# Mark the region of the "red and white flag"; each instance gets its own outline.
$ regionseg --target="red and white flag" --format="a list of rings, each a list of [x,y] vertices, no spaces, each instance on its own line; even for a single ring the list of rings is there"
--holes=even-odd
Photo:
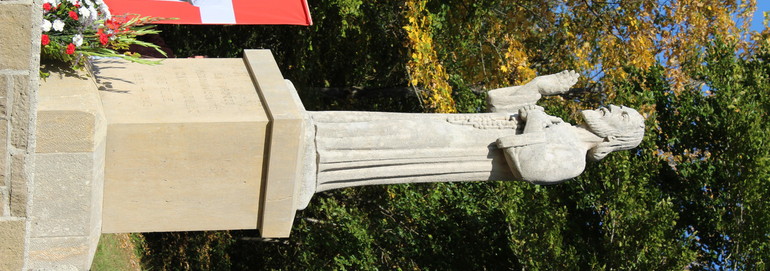
[[[112,14],[138,14],[142,16],[169,18],[180,18],[176,20],[160,21],[156,23],[175,24],[260,24],[283,25],[311,25],[312,21],[306,0],[104,0],[109,7]]]

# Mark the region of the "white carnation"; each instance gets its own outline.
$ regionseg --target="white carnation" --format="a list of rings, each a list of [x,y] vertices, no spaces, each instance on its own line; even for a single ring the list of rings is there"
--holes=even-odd
[[[78,9],[79,14],[85,19],[87,19],[91,17],[91,13],[89,9],[85,7],[82,7]]]
[[[80,47],[83,43],[83,36],[80,34],[75,34],[72,39],[72,43],[77,47]]]
[[[70,4],[74,5],[78,4],[78,1],[76,0],[67,0]]]
[[[85,0],[85,2],[88,7],[92,7],[94,6],[94,2],[90,0]]]
[[[41,28],[43,32],[47,32],[51,30],[52,27],[52,23],[50,21],[43,19],[43,21],[41,25]]]
[[[59,32],[63,31],[65,24],[64,22],[58,19],[57,19],[53,22],[52,26],[55,31],[59,31]]]
[[[91,14],[92,19],[97,20],[98,18],[97,19],[98,14],[97,10],[92,6],[93,7],[89,7],[88,9]]]

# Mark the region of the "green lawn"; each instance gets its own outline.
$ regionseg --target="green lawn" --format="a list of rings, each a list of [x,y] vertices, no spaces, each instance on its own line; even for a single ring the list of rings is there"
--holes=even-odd
[[[141,270],[136,252],[130,236],[129,234],[102,234],[100,239],[94,259],[91,268],[94,271],[104,270],[117,271],[128,271]]]

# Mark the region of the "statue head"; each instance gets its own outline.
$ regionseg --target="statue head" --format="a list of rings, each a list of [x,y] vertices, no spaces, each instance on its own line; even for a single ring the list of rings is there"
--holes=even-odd
[[[604,140],[588,152],[588,157],[596,161],[600,160],[612,151],[626,150],[634,148],[640,144],[644,135],[644,118],[634,109],[622,106],[609,105],[609,107],[592,110],[585,110],[581,112],[587,124],[587,129]]]

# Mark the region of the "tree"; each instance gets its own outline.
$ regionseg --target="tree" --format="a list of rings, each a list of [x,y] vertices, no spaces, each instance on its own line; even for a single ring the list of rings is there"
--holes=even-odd
[[[668,132],[660,136],[661,145],[667,152],[667,167],[663,167],[661,183],[675,201],[681,215],[677,223],[687,234],[696,238],[693,244],[701,256],[698,262],[703,268],[718,266],[736,269],[753,270],[767,269],[770,262],[770,205],[766,199],[770,196],[767,182],[770,178],[770,153],[766,140],[769,130],[766,119],[770,108],[770,83],[767,44],[762,45],[757,53],[745,59],[736,56],[735,43],[718,39],[711,44],[705,54],[706,65],[693,68],[694,77],[704,83],[704,87],[695,87],[686,92],[661,98],[671,109],[661,114],[661,129]]]

